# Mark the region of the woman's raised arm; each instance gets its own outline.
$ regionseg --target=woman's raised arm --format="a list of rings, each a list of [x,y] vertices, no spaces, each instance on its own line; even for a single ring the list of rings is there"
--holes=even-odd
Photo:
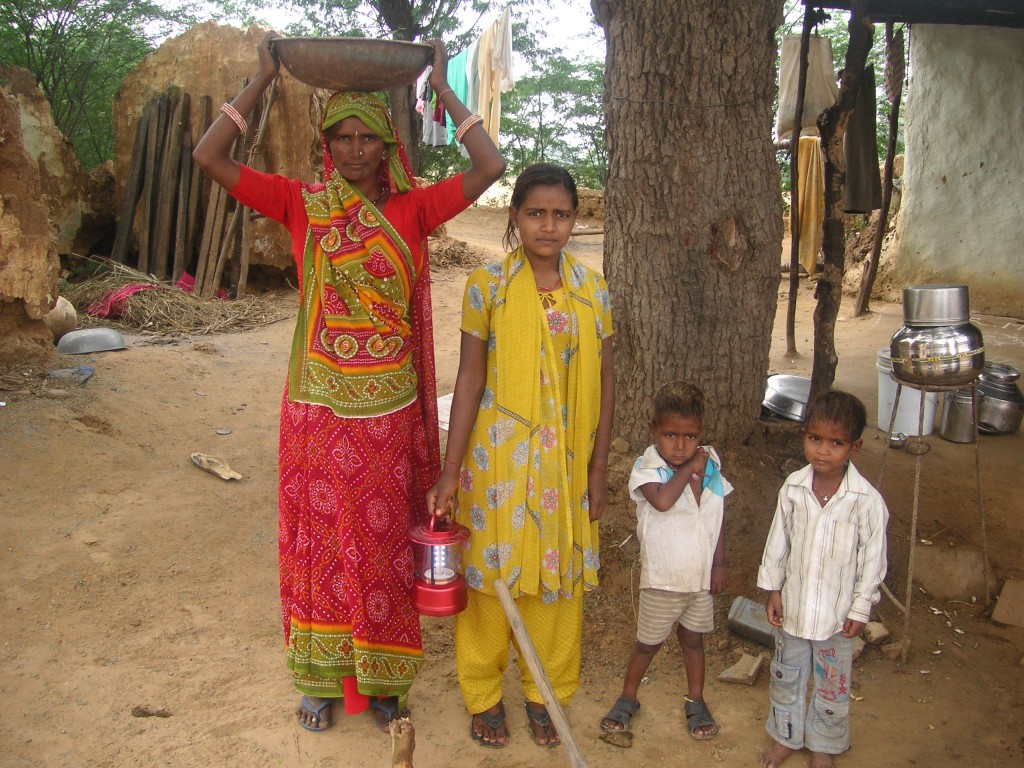
[[[252,112],[263,93],[278,75],[280,63],[272,44],[273,40],[281,35],[270,30],[258,45],[259,72],[232,101],[223,107],[193,151],[193,158],[205,174],[227,190],[231,190],[237,183],[240,177],[240,165],[232,156],[232,147],[242,128],[232,115],[236,115],[241,120]]]

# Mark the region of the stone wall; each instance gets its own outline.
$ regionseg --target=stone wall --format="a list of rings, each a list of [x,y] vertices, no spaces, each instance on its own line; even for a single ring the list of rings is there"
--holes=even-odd
[[[54,124],[49,103],[30,72],[21,68],[0,66],[0,92],[16,100],[24,149],[37,162],[42,194],[54,232],[58,254],[90,254],[97,243],[108,236],[114,224],[113,183],[112,167],[108,164],[99,166],[90,173],[84,173],[70,142]]]

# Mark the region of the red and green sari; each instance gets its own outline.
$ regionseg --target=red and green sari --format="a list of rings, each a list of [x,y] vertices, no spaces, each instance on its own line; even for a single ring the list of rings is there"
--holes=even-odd
[[[425,514],[425,493],[438,474],[437,418],[426,255],[411,250],[383,215],[335,170],[325,142],[325,183],[301,188],[309,223],[301,266],[302,302],[294,339],[280,427],[279,530],[281,598],[289,665],[298,691],[316,697],[345,698],[347,712],[361,711],[371,696],[397,696],[402,709],[423,658],[419,619],[411,604],[413,562],[407,533],[415,517]],[[380,179],[394,194],[408,191],[414,184],[384,101],[371,94],[346,93],[333,96],[326,106],[323,129],[349,115],[356,115],[388,143]]]

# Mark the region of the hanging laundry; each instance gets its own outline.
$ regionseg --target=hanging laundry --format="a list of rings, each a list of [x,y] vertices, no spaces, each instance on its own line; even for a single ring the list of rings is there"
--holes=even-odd
[[[510,12],[507,7],[500,17],[483,32],[480,38],[476,79],[479,85],[478,111],[484,119],[483,125],[494,143],[498,145],[501,111],[501,93],[511,90],[514,86],[512,75],[512,57]]]
[[[468,98],[468,87],[467,64],[469,53],[468,48],[449,60],[447,71],[448,82],[457,97],[465,104]],[[448,144],[453,143],[456,127],[449,114],[446,119],[448,138]]]
[[[810,276],[815,274],[818,254],[821,249],[823,240],[824,196],[824,159],[822,153],[820,136],[803,136],[799,138],[798,153],[798,214],[799,238],[798,255],[800,264]]]
[[[422,138],[424,145],[437,147],[448,145],[447,129],[444,110],[429,84],[429,75],[433,68],[429,65],[417,81],[416,88],[417,103],[416,108],[422,115]]]
[[[844,153],[847,169],[844,197],[844,208],[846,213],[867,213],[880,208],[882,195],[877,144],[876,109],[876,80],[873,66],[866,66],[863,72],[854,107],[848,123],[844,139]]]
[[[803,111],[801,121],[801,135],[818,135],[816,120],[823,111],[833,105],[838,97],[839,89],[835,76],[830,39],[813,34],[809,39],[808,64]],[[780,140],[790,136],[793,132],[799,81],[800,35],[783,36],[780,54],[780,73],[779,104],[775,130],[776,138]]]

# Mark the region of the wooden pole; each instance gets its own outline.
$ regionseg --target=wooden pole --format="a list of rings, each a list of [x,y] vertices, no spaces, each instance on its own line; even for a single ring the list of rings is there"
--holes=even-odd
[[[494,584],[495,590],[517,641],[522,656],[541,695],[543,702],[559,736],[562,744],[566,749],[571,765],[575,768],[586,768],[586,764],[573,737],[572,733],[559,701],[555,695],[506,583],[501,579],[495,579]]]
[[[902,89],[902,78],[904,56],[902,30],[893,38],[893,24],[890,20],[886,25],[887,69],[899,67],[899,85],[890,96],[891,109],[889,113],[887,150],[883,168],[883,189],[882,204],[873,240],[872,251],[865,266],[853,316],[858,317],[867,312],[871,293],[877,273],[882,245],[887,227],[892,195],[893,179],[893,168],[898,132],[899,115]]]
[[[867,15],[866,0],[852,0],[849,24],[849,42],[837,100],[819,116],[817,122],[822,141],[825,165],[825,209],[823,227],[824,266],[815,291],[817,302],[814,312],[814,348],[812,365],[810,398],[829,390],[834,382],[838,358],[835,347],[835,326],[840,304],[845,261],[844,200],[846,173],[844,139],[847,125],[854,108],[873,34],[873,26]]]
[[[789,290],[786,327],[787,355],[792,357],[797,355],[795,336],[796,305],[799,286],[799,251],[800,239],[799,194],[799,148],[807,78],[810,33],[815,19],[815,13],[811,5],[806,5],[804,16],[799,57],[798,89],[792,137],[790,145],[790,162],[791,184],[790,215],[791,246],[790,259]]]

